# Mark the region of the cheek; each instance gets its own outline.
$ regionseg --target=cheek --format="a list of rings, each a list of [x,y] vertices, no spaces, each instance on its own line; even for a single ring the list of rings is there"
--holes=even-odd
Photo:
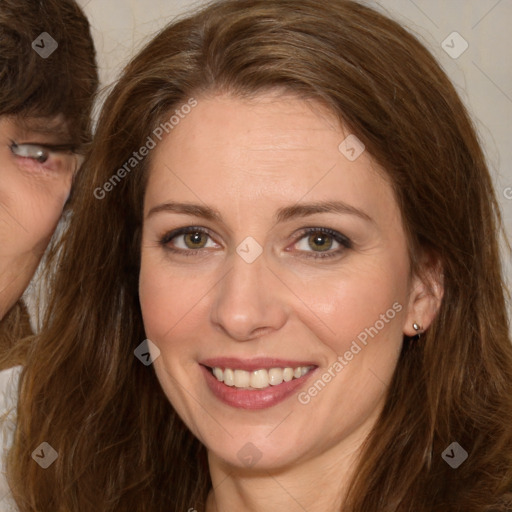
[[[23,225],[28,227],[24,233],[20,233],[27,247],[32,247],[35,252],[40,255],[44,252],[57,226],[62,213],[63,201],[59,198],[52,197],[50,198],[34,197],[33,202],[19,208],[20,215],[19,216]]]
[[[178,277],[176,269],[170,274],[160,259],[150,250],[143,250],[141,256],[141,264],[139,282],[139,298],[143,320],[147,337],[162,348],[162,342],[166,340],[166,345],[174,339],[177,332],[185,325],[189,325],[190,319],[194,313],[194,307],[200,299],[199,291],[192,286],[188,278]],[[186,318],[187,324],[183,323]]]
[[[190,420],[193,416],[186,412],[189,408],[188,396],[183,394],[180,386],[175,382],[186,382],[198,375],[195,362],[198,346],[185,340],[193,340],[201,331],[204,326],[205,315],[208,315],[206,302],[201,304],[201,298],[206,293],[203,288],[199,289],[191,284],[189,277],[177,277],[178,272],[174,269],[172,273],[168,272],[160,259],[148,254],[143,249],[141,257],[141,265],[139,281],[139,299],[146,337],[158,347],[161,355],[154,362],[154,368],[161,386],[170,401],[182,417]]]
[[[382,341],[374,347],[378,350],[382,346],[391,344],[400,345],[402,327],[401,318],[406,298],[407,284],[407,266],[406,261],[380,259],[379,264],[355,266],[346,271],[340,272],[339,277],[319,282],[304,283],[303,292],[304,302],[311,306],[316,318],[321,319],[323,327],[316,327],[316,333],[335,354],[339,355],[351,350],[357,351],[352,342],[357,341],[362,348],[373,339]]]
[[[167,311],[173,311],[172,304],[174,303],[172,295],[165,286],[159,285],[158,272],[148,266],[145,262],[144,257],[142,257],[139,281],[139,298],[143,320],[147,337],[154,342],[158,344],[164,333],[172,327],[173,323],[173,319],[168,316]]]
[[[26,250],[44,250],[56,227],[61,216],[64,205],[69,196],[70,184],[70,178],[55,180],[45,180],[39,179],[27,180],[25,176],[14,179],[3,181],[0,191],[0,203],[2,207],[0,210],[1,230],[4,239],[14,246],[22,247]]]

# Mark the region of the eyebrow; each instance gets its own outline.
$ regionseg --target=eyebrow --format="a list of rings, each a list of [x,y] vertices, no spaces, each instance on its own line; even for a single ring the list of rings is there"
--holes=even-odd
[[[368,222],[375,222],[367,213],[361,210],[341,201],[316,202],[297,204],[281,208],[274,214],[274,219],[276,223],[284,222],[296,218],[300,218],[319,213],[327,213],[348,214],[356,216]],[[222,217],[219,211],[210,207],[203,205],[188,203],[167,202],[154,207],[148,212],[146,219],[158,213],[166,212],[186,214],[222,223]]]

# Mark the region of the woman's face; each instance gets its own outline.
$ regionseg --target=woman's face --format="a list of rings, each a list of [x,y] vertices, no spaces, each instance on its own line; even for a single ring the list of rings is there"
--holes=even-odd
[[[43,145],[59,145],[65,143],[64,124],[60,119],[48,119],[41,122],[39,127],[29,128],[12,118],[0,117],[0,320],[20,297],[30,281],[44,252],[61,215],[63,207],[68,196],[76,163],[75,157],[67,153],[44,152],[48,159],[44,162],[27,157],[37,155],[37,148],[23,145],[29,143]]]
[[[320,104],[268,93],[250,101],[227,96],[204,97],[155,148],[145,197],[140,285],[140,301],[147,336],[161,352],[154,362],[156,374],[169,400],[194,434],[206,445],[211,456],[235,466],[281,467],[320,458],[343,456],[354,452],[380,413],[398,358],[404,334],[413,335],[414,320],[426,327],[431,318],[419,281],[410,278],[407,246],[399,210],[391,188],[368,153],[361,150],[349,136]]]

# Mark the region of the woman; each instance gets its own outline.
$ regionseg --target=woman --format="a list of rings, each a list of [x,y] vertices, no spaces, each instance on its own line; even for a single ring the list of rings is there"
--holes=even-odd
[[[325,511],[505,511],[512,507],[512,349],[508,333],[498,242],[500,216],[486,164],[470,120],[451,83],[424,47],[396,23],[352,0],[224,0],[167,27],[128,66],[102,111],[92,150],[78,181],[70,226],[52,258],[59,263],[43,334],[32,342],[19,385],[18,422],[8,466],[9,482],[20,511],[292,510]]]
[[[87,19],[77,4],[71,0],[2,0],[0,7],[0,296],[0,369],[4,367],[3,354],[24,334],[30,331],[25,307],[20,298],[32,278],[59,220],[70,192],[71,183],[79,163],[78,154],[90,138],[90,115],[98,82],[94,48]]]

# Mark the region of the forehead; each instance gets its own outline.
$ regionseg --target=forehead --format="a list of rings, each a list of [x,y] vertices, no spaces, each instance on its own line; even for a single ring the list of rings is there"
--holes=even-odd
[[[225,94],[197,98],[197,106],[179,119],[176,115],[174,126],[171,131],[156,143],[156,149],[151,150],[150,175],[174,166],[186,169],[189,176],[199,173],[211,177],[211,170],[216,169],[216,179],[227,172],[232,180],[234,173],[243,176],[270,178],[282,174],[283,166],[288,168],[293,177],[298,178],[308,171],[327,171],[336,162],[355,173],[371,172],[373,180],[378,177],[389,183],[389,176],[365,150],[350,162],[342,143],[346,139],[359,141],[334,113],[320,102],[302,99],[292,94],[281,94],[272,91],[248,99]]]
[[[150,161],[149,179],[146,191],[146,208],[151,209],[155,204],[182,199],[195,202],[199,199],[221,209],[234,211],[237,216],[246,204],[252,208],[272,208],[277,204],[304,201],[344,200],[357,208],[366,210],[374,218],[382,218],[382,210],[389,214],[396,207],[391,187],[385,171],[365,151],[354,161],[347,160],[339,146],[351,132],[340,124],[337,118],[318,104],[294,98],[259,97],[257,102],[223,96],[198,99],[198,105],[176,125],[172,132],[158,143]]]

